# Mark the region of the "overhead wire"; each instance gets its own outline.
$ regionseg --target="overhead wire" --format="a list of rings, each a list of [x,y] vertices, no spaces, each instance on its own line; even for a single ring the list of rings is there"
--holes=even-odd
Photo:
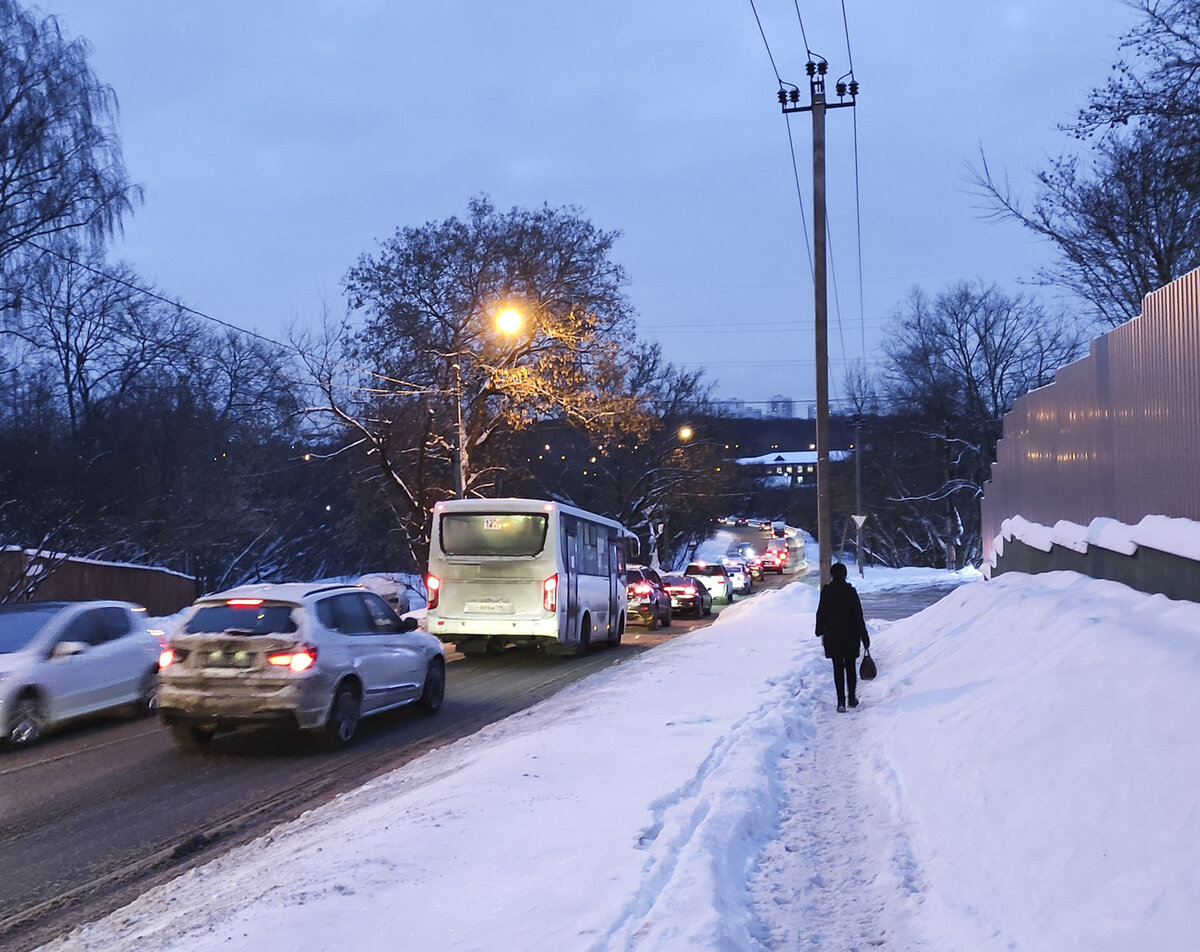
[[[862,249],[862,234],[859,147],[857,125],[857,107],[852,112],[852,134],[854,177],[858,281],[860,322],[860,349],[865,358],[866,351],[865,328],[865,300]],[[849,31],[845,0],[841,0],[841,7],[849,70],[848,75],[851,81],[855,81],[852,48]]]
[[[785,113],[785,121],[796,193],[800,208],[802,227],[810,276],[815,273],[803,197],[798,168],[794,139],[790,123],[790,116]],[[749,0],[768,58],[780,89],[783,90],[786,85],[779,72],[754,1]],[[800,24],[802,36],[804,36],[804,27],[797,0],[796,11]],[[807,42],[806,37],[804,41],[807,51]]]
[[[224,327],[237,333],[293,352],[303,357],[315,357],[295,344],[282,342],[257,332],[244,328],[171,299],[151,289],[134,283],[122,277],[103,270],[57,250],[30,240],[26,243],[44,253],[150,298],[197,317]],[[378,372],[346,364],[340,361],[329,361],[330,365],[368,376],[405,389],[404,394],[414,394],[442,392],[394,378]]]

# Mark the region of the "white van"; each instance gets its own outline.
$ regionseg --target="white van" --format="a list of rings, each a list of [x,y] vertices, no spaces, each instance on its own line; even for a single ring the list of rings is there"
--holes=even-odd
[[[637,538],[616,521],[558,502],[524,499],[469,499],[444,501],[434,506],[427,576],[429,632],[468,655],[498,651],[509,644],[530,645],[555,654],[581,655],[598,639],[617,646],[625,629],[627,598],[623,575],[628,557],[638,551]]]

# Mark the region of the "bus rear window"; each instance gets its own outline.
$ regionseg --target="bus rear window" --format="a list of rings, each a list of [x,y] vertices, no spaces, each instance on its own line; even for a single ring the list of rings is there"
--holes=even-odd
[[[440,518],[440,536],[442,552],[449,556],[535,556],[543,550],[547,533],[548,517],[542,513],[445,513]]]

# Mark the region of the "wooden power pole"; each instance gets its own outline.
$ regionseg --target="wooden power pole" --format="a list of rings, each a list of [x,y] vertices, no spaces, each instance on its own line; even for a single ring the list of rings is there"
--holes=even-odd
[[[806,67],[810,82],[810,105],[799,106],[799,88],[779,89],[778,96],[783,113],[811,112],[813,144],[813,264],[814,272],[817,478],[817,530],[820,558],[820,584],[829,582],[832,557],[832,525],[829,444],[829,415],[827,303],[825,148],[825,111],[829,109],[855,105],[858,86],[856,81],[836,84],[840,102],[828,103],[825,96],[825,76],[828,66],[826,61],[815,62],[810,60]],[[848,102],[841,99],[848,91],[851,97]]]

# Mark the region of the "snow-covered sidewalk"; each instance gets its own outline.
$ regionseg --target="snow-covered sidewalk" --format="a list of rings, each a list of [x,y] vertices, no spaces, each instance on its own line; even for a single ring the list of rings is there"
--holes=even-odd
[[[46,947],[57,952],[209,952],[232,949],[381,952],[411,947],[445,950],[938,950],[1117,950],[1190,947],[1200,927],[1200,812],[1197,808],[1200,608],[1066,573],[967,582],[927,611],[900,622],[871,624],[880,677],[860,689],[861,708],[836,714],[830,668],[812,631],[817,591],[802,581],[733,605],[712,624],[578,683],[544,702],[425,757],[149,893],[133,904]],[[898,577],[870,571],[861,586],[886,586]]]

